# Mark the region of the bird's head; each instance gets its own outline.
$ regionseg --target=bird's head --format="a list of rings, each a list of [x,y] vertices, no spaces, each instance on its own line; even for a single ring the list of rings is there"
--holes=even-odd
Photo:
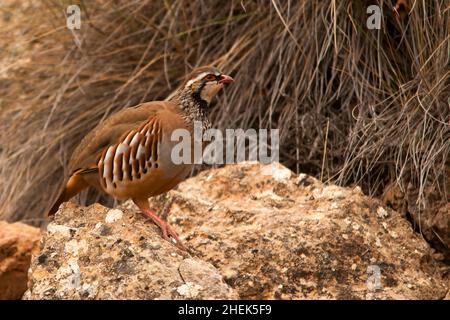
[[[201,105],[209,105],[211,101],[223,86],[234,81],[232,77],[224,74],[215,67],[200,67],[193,70],[186,78],[180,89],[182,98],[191,98],[195,102]]]

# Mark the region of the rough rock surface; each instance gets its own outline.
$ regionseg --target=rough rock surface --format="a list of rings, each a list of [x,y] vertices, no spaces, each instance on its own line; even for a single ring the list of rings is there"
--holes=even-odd
[[[47,227],[47,234],[43,237],[41,252],[34,257],[30,270],[29,290],[24,295],[24,299],[219,299],[236,298],[234,291],[224,283],[220,274],[211,264],[190,256],[173,245],[161,238],[159,229],[143,217],[126,210],[106,208],[97,204],[89,207],[78,207],[70,202],[62,206],[51,223]]]
[[[205,172],[180,184],[178,188],[152,201],[153,208],[168,214],[169,220],[187,240],[188,245],[196,249],[199,257],[210,262],[219,269],[228,284],[239,293],[240,298],[261,299],[443,299],[448,289],[449,279],[440,276],[446,272],[448,278],[448,267],[432,259],[432,250],[420,234],[413,231],[411,224],[396,211],[382,206],[382,202],[363,195],[358,187],[354,189],[325,185],[313,178],[302,174],[298,176],[281,165],[268,166],[252,163],[243,163]]]
[[[40,229],[21,223],[8,223],[0,220],[0,300],[11,299],[20,299],[27,288],[27,273],[30,263],[32,253],[37,253],[39,249]]]
[[[393,182],[384,189],[383,200],[386,205],[401,213],[406,217],[407,215],[413,221],[416,231],[421,232],[424,237],[431,245],[437,251],[435,255],[438,259],[450,264],[450,198],[446,199],[442,199],[439,195],[440,193],[437,189],[437,185],[431,184],[424,189],[424,193],[425,207],[421,208],[418,204],[419,193],[418,187],[409,182],[404,193],[397,183]],[[450,179],[447,179],[447,190],[450,190]],[[450,176],[450,167],[447,170],[447,176]]]
[[[30,272],[30,288],[24,297],[29,299],[52,298],[94,298],[98,299],[121,298],[147,299],[166,298],[317,299],[443,299],[448,293],[448,279],[443,276],[446,266],[432,259],[432,250],[419,234],[414,232],[409,222],[394,210],[383,207],[380,201],[364,196],[358,188],[352,189],[324,185],[315,179],[305,175],[296,175],[280,165],[264,165],[249,162],[203,172],[179,185],[177,189],[151,200],[153,208],[168,219],[194,253],[190,254],[181,251],[161,238],[159,230],[139,214],[132,203],[128,202],[116,209],[108,209],[99,205],[83,208],[68,203],[58,212],[44,239],[42,252],[34,258]]]

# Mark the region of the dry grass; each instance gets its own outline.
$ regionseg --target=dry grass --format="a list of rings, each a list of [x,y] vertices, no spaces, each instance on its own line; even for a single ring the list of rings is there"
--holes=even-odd
[[[65,165],[74,147],[91,128],[114,111],[145,101],[163,99],[174,90],[184,74],[194,66],[212,64],[233,75],[237,82],[223,93],[212,113],[215,125],[220,128],[281,128],[281,161],[295,171],[306,172],[343,185],[360,184],[367,193],[379,195],[386,184],[395,180],[404,189],[409,182],[419,190],[419,203],[424,204],[425,187],[432,185],[443,201],[448,201],[446,169],[449,165],[450,136],[449,123],[449,9],[447,1],[412,1],[411,13],[402,20],[395,15],[390,2],[382,2],[383,20],[381,30],[368,30],[366,8],[372,1],[190,1],[184,0],[162,1],[141,0],[121,1],[78,1],[82,8],[82,30],[72,32],[65,27],[64,9],[68,1],[47,1],[10,25],[9,30],[20,30],[34,47],[28,63],[8,68],[8,76],[0,77],[0,107],[3,111],[0,127],[0,177],[0,216],[12,220],[40,221],[61,186]],[[15,41],[10,32],[3,30],[0,38]]]

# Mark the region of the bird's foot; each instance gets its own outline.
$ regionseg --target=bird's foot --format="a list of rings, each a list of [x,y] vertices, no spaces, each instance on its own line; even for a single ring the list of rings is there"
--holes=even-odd
[[[148,210],[142,210],[145,216],[149,218],[160,228],[162,232],[163,238],[172,243],[173,238],[176,242],[176,246],[181,249],[187,251],[187,248],[179,238],[179,237],[175,230],[165,221],[161,218],[154,212],[150,210],[146,209]]]

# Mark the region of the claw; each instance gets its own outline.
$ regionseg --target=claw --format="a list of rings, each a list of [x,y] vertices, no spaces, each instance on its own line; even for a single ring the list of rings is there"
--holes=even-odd
[[[175,230],[165,221],[157,215],[157,214],[150,210],[142,210],[145,216],[149,218],[161,229],[163,238],[168,241],[172,243],[173,243],[172,239],[176,240],[175,241],[175,245],[179,248],[187,251],[187,248],[179,238],[179,237]]]

